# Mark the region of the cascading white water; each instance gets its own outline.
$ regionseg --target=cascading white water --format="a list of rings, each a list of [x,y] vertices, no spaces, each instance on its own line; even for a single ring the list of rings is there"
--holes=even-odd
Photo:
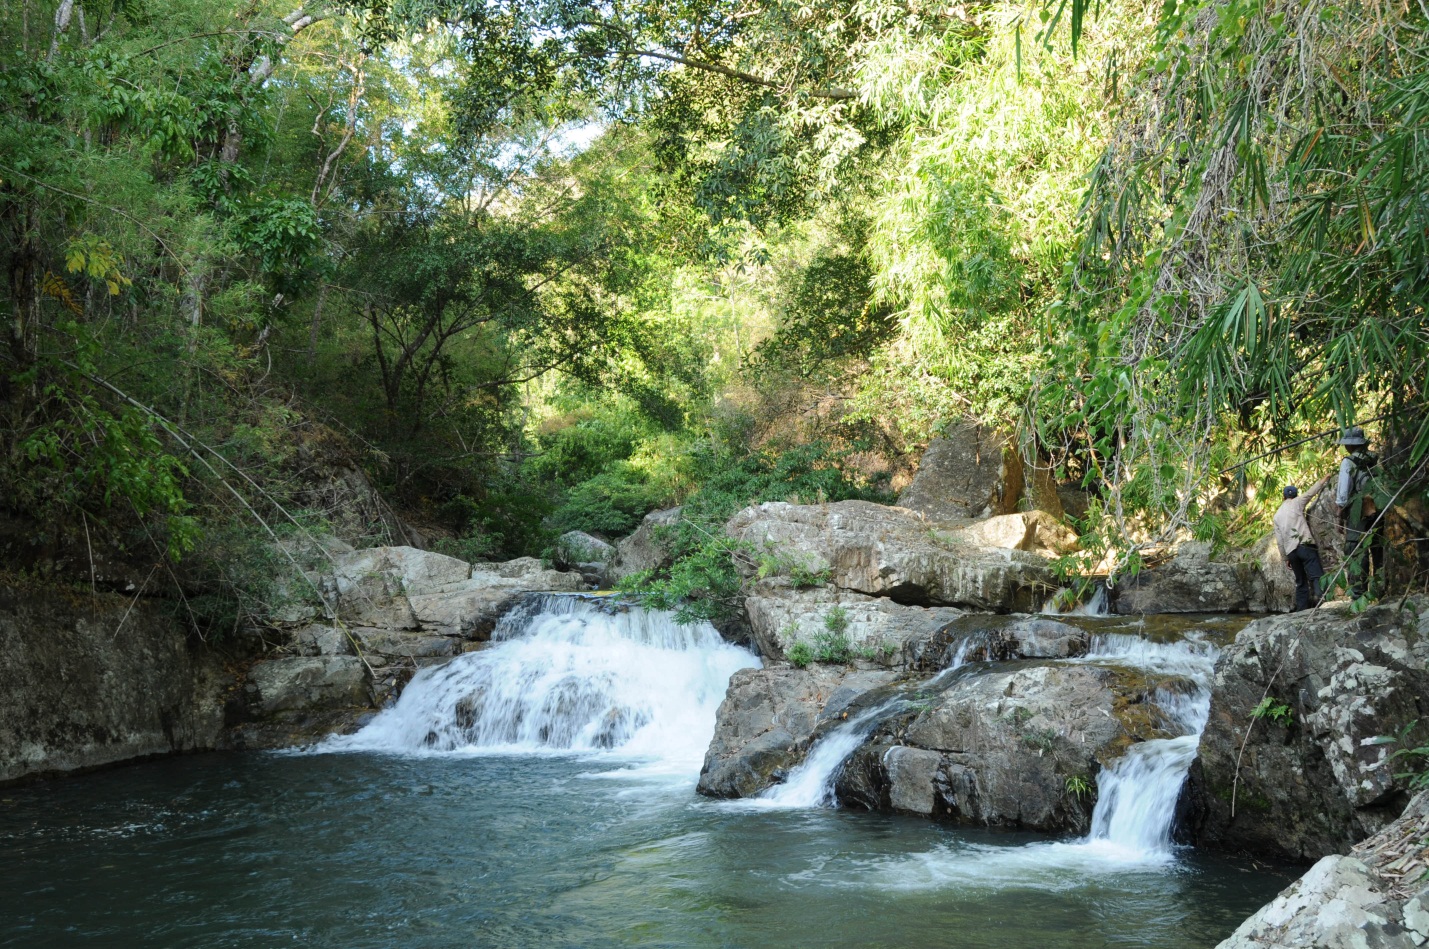
[[[582,596],[549,595],[529,598],[499,623],[492,646],[418,673],[406,687],[395,707],[384,711],[357,734],[328,741],[321,750],[363,750],[399,752],[487,750],[524,753],[548,751],[590,752],[617,749],[624,754],[658,759],[672,766],[697,769],[714,730],[716,713],[733,672],[759,663],[749,651],[727,644],[709,624],[679,625],[671,615]]]
[[[907,705],[909,698],[901,695],[863,711],[832,729],[815,743],[803,762],[790,772],[785,782],[770,787],[751,801],[757,806],[776,808],[801,808],[833,806],[836,802],[834,785],[840,766],[867,738],[880,722],[900,706]],[[931,687],[942,683],[955,671],[966,664],[969,651],[977,643],[984,642],[979,636],[969,636],[960,643],[948,667],[929,680],[926,686]]]
[[[1096,636],[1084,661],[1135,666],[1153,672],[1183,676],[1187,683],[1183,690],[1159,688],[1152,699],[1170,723],[1183,732],[1174,738],[1148,740],[1131,747],[1125,755],[1103,770],[1098,777],[1098,795],[1087,843],[1105,842],[1140,860],[1169,856],[1177,800],[1186,775],[1197,754],[1200,737],[1209,717],[1211,676],[1218,651],[1209,643],[1192,639],[1169,643],[1157,643],[1121,633]]]

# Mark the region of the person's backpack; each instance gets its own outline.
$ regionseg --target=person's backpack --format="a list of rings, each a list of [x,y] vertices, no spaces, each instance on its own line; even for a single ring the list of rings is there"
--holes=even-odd
[[[1378,457],[1367,452],[1358,452],[1349,456],[1354,465],[1349,510],[1354,520],[1371,519],[1379,513],[1371,487],[1372,471],[1378,464]]]

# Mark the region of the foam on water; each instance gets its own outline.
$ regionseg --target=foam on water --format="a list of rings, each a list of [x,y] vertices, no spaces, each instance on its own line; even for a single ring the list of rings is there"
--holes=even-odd
[[[752,653],[724,642],[710,624],[679,625],[668,612],[648,611],[584,597],[551,595],[531,598],[505,618],[493,634],[493,645],[417,673],[396,703],[355,735],[329,740],[316,750],[412,753],[473,753],[532,754],[611,753],[643,759],[652,776],[696,774],[714,730],[716,712],[735,670],[759,665]]]

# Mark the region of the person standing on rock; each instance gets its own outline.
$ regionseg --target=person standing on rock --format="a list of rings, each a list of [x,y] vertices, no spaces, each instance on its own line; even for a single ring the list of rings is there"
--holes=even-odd
[[[1361,426],[1347,428],[1338,443],[1347,448],[1348,454],[1342,461],[1339,469],[1335,498],[1345,532],[1344,558],[1346,575],[1352,598],[1358,599],[1369,593],[1369,568],[1372,567],[1376,578],[1382,580],[1384,552],[1376,531],[1379,512],[1372,489],[1372,471],[1378,463],[1377,457],[1368,451],[1368,441]]]
[[[1273,518],[1274,530],[1278,547],[1293,573],[1296,583],[1294,611],[1300,611],[1317,605],[1320,599],[1320,580],[1323,574],[1318,548],[1306,518],[1306,507],[1324,488],[1330,479],[1327,475],[1301,496],[1294,484],[1283,488],[1283,501]]]

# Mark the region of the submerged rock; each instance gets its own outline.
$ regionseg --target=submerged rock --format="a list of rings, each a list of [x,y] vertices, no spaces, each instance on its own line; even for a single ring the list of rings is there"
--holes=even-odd
[[[1216,949],[1289,949],[1308,946],[1320,949],[1416,949],[1429,942],[1429,848],[1429,792],[1421,792],[1394,823],[1347,855],[1325,856],[1303,876],[1245,922]]]
[[[1216,663],[1210,721],[1201,740],[1199,763],[1191,770],[1197,805],[1196,842],[1294,859],[1312,859],[1344,850],[1397,818],[1408,797],[1401,767],[1389,759],[1398,746],[1387,742],[1418,722],[1404,737],[1408,747],[1429,743],[1429,719],[1424,698],[1429,695],[1429,597],[1411,599],[1404,610],[1386,604],[1355,616],[1333,608],[1261,619],[1244,628]]]
[[[952,606],[1000,612],[1037,609],[1054,587],[1046,559],[1032,553],[978,545],[949,527],[931,524],[914,512],[863,501],[846,501],[822,505],[796,505],[772,501],[742,510],[727,523],[726,532],[732,537],[775,552],[815,575],[827,571],[828,581],[838,588],[873,597],[888,597],[900,603],[934,606]]]

